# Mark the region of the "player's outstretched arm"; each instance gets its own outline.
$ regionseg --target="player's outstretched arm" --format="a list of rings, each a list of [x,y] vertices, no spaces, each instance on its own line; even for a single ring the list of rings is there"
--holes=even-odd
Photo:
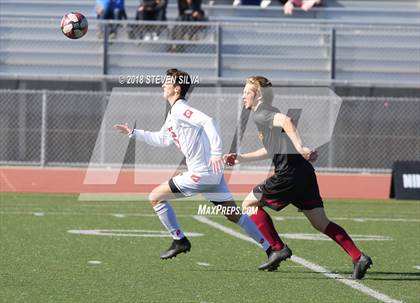
[[[268,155],[266,149],[262,148],[256,151],[244,154],[239,154],[233,153],[225,154],[223,157],[224,162],[229,166],[231,166],[239,164],[245,162],[249,162],[261,160],[268,159]]]
[[[317,157],[317,151],[309,149],[309,148],[304,146],[302,140],[298,131],[292,119],[289,117],[281,113],[275,113],[273,120],[273,127],[282,127],[285,132],[292,142],[297,152],[301,154],[305,159],[311,162],[316,161]]]
[[[129,135],[130,139],[132,138],[138,141],[144,142],[149,145],[161,147],[169,146],[172,142],[165,132],[164,125],[159,132],[152,132],[146,131],[139,129],[130,129],[127,123],[124,124],[115,124],[113,127],[118,130],[125,135]]]

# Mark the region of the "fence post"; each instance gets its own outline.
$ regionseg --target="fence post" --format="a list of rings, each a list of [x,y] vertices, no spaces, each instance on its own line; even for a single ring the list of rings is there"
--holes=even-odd
[[[336,30],[333,25],[332,29],[331,27],[330,40],[330,79],[333,80],[336,78]]]
[[[217,23],[217,31],[216,29],[217,35],[216,54],[217,58],[216,65],[216,78],[220,78],[222,75],[222,56],[221,52],[222,42],[222,32],[220,23]]]
[[[19,128],[16,136],[17,142],[17,151],[18,159],[25,159],[25,156],[27,152],[27,137],[25,133],[26,129],[27,119],[27,109],[28,99],[31,97],[27,95],[29,94],[23,93],[21,93],[17,96],[19,96],[18,101],[15,105],[17,107],[18,113],[17,119],[18,125],[22,128],[22,132]]]
[[[41,132],[41,141],[40,162],[40,166],[44,168],[46,161],[46,145],[47,125],[47,90],[43,90],[42,93],[42,111]]]
[[[105,135],[106,127],[107,123],[105,119],[106,119],[106,115],[105,114],[107,106],[110,96],[105,92],[103,92],[105,98],[103,98],[104,102],[102,104],[103,108],[103,120],[100,127],[99,131],[100,139],[100,157],[99,161],[102,166],[105,162]]]
[[[332,118],[333,114],[333,106],[332,102],[330,102],[329,109],[329,116],[328,121],[330,124],[330,128],[332,128],[333,129],[331,138],[328,144],[328,162],[327,166],[328,168],[332,168],[334,163],[335,151],[335,144],[334,129],[335,123],[333,123],[334,119]]]
[[[104,25],[103,30],[104,30],[103,35],[103,51],[102,70],[102,75],[107,75],[108,73],[108,46],[109,26],[108,22]]]

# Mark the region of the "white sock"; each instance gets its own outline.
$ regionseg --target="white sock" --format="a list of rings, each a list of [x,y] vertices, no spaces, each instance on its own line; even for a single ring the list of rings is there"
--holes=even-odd
[[[262,247],[265,252],[270,246],[269,242],[268,242],[251,219],[245,214],[243,214],[239,220],[237,224],[242,227],[244,231]]]
[[[169,202],[162,202],[153,207],[160,220],[165,227],[169,232],[173,238],[173,239],[178,240],[184,237],[184,235],[180,228],[174,211]]]

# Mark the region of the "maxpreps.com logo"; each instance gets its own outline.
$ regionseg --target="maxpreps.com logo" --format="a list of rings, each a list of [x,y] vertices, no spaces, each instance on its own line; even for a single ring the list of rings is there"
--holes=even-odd
[[[210,215],[235,215],[247,214],[248,216],[256,214],[258,211],[258,207],[249,207],[246,209],[241,209],[240,207],[234,206],[223,206],[219,204],[219,205],[214,206],[210,205],[206,205],[200,204],[198,208],[197,215],[201,216]]]

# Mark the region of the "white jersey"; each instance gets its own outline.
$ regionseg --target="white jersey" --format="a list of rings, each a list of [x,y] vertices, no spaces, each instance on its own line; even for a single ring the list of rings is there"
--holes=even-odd
[[[222,156],[223,152],[221,138],[213,119],[200,111],[192,107],[183,99],[178,99],[173,105],[168,114],[165,123],[159,132],[152,132],[136,129],[132,132],[135,139],[155,146],[168,146],[173,143],[179,148],[186,158],[187,167],[190,172],[212,172],[209,162],[211,156]]]

